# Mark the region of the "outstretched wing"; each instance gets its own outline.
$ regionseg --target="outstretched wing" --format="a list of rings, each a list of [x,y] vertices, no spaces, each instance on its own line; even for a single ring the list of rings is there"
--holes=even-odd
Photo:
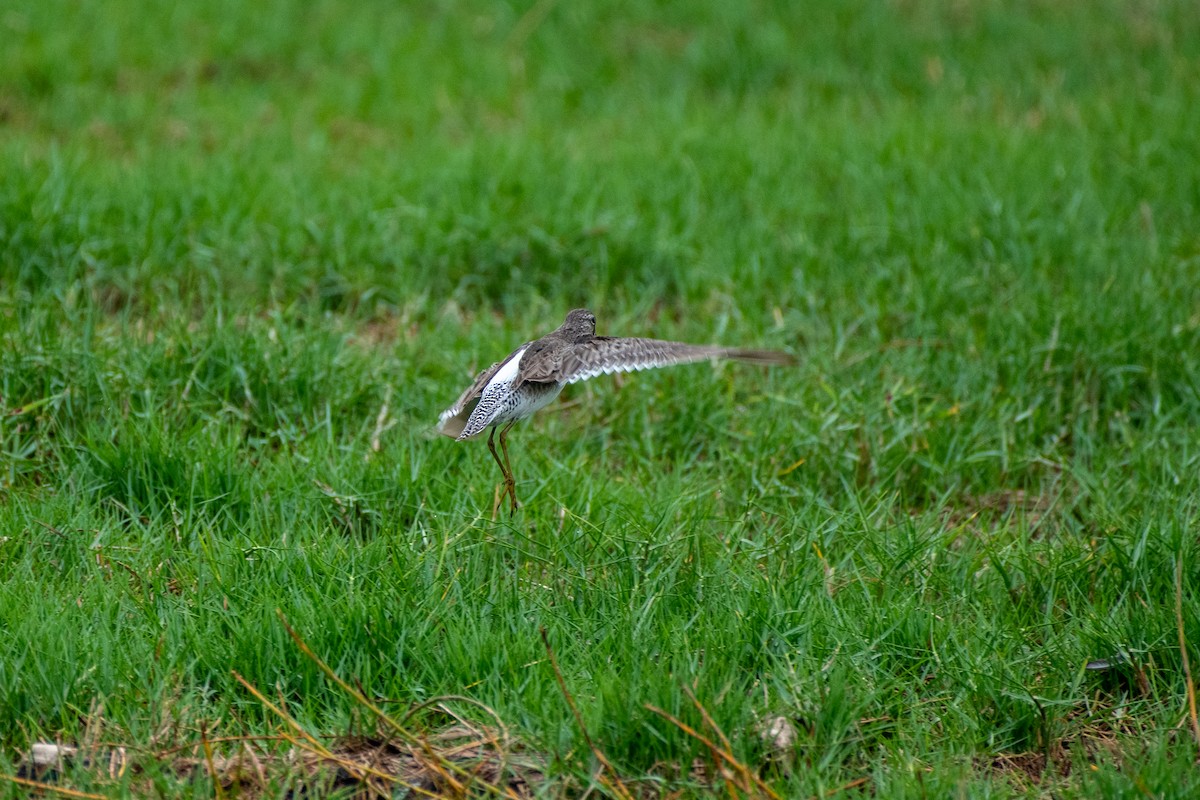
[[[465,390],[453,404],[439,415],[439,421],[436,428],[439,433],[456,439],[463,430],[483,390],[500,369],[527,346],[526,344],[513,351],[508,357],[484,370],[477,375],[469,388]]]
[[[795,364],[795,358],[787,353],[688,344],[670,341],[640,338],[595,337],[565,350],[560,359],[536,361],[527,370],[523,359],[520,377],[523,381],[573,383],[603,374],[634,371],[709,360],[729,359],[761,364]]]

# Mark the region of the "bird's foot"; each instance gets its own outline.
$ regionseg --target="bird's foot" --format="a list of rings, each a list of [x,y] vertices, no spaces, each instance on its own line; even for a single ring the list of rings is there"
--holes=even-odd
[[[506,481],[504,484],[496,484],[494,492],[494,498],[491,518],[493,522],[498,518],[499,511],[506,497],[509,499],[510,511],[510,517],[514,515],[519,505],[516,496],[514,483]]]
[[[516,514],[518,503],[515,490],[515,483],[511,480],[506,483],[506,491],[510,499],[510,517]]]

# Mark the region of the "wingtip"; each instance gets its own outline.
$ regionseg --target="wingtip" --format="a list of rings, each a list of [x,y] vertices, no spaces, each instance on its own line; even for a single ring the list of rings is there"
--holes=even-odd
[[[748,349],[736,349],[725,352],[726,357],[742,362],[767,366],[796,366],[800,360],[795,355],[781,351],[756,350]]]

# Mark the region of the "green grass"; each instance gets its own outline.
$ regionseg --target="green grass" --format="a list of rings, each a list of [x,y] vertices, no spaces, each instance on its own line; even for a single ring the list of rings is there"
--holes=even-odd
[[[404,707],[450,693],[489,705],[549,767],[546,796],[581,795],[594,765],[546,660],[544,627],[591,735],[624,776],[704,795],[672,772],[707,751],[645,708],[649,703],[701,726],[683,687],[692,687],[747,761],[784,797],[810,797],[865,778],[877,797],[1188,797],[1199,791],[1175,608],[1177,565],[1182,564],[1182,631],[1200,673],[1200,159],[1200,18],[1191,2],[1097,3],[475,3],[79,3],[53,0],[0,12],[0,651],[0,765],[8,774],[32,741],[99,739],[155,749],[173,724],[175,742],[273,732],[280,722],[232,677],[234,669],[324,735],[371,727],[362,710],[287,638],[276,608],[339,674]],[[489,520],[497,471],[483,444],[429,438],[428,427],[477,370],[586,303],[604,332],[788,349],[803,357],[797,369],[694,366],[578,386],[511,437],[523,509],[512,519]],[[150,777],[68,776],[88,791],[214,794],[207,780],[181,781],[147,763]],[[780,715],[796,726],[795,745],[773,755],[757,730]],[[1083,666],[1123,651],[1131,661],[1102,672]],[[1021,768],[1041,755],[1055,763],[1034,782]]]

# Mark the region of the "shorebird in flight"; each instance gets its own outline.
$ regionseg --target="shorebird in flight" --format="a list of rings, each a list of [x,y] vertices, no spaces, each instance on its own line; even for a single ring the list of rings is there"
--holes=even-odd
[[[503,473],[504,491],[496,497],[498,506],[506,495],[510,500],[510,515],[517,507],[515,484],[507,447],[507,433],[517,421],[528,417],[554,400],[566,385],[607,373],[626,372],[710,360],[734,360],[763,365],[795,364],[795,358],[783,352],[698,345],[663,340],[595,336],[596,317],[586,309],[576,309],[569,312],[559,328],[541,338],[521,345],[505,358],[479,373],[473,382],[450,407],[441,413],[437,427],[439,433],[461,440],[470,439],[489,427],[488,447]],[[501,426],[500,439],[503,461],[497,453],[494,441],[496,428]]]

